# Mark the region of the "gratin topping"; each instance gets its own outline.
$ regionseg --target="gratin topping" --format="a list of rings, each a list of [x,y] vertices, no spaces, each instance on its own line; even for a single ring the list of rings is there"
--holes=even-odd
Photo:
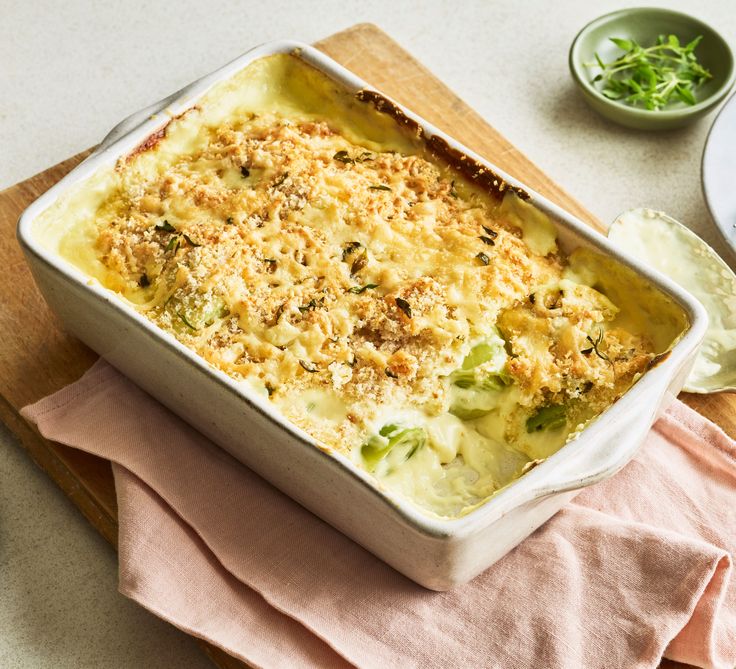
[[[544,256],[531,253],[517,227],[509,223],[489,199],[460,186],[424,157],[373,152],[349,143],[324,122],[295,123],[272,115],[261,115],[211,130],[203,150],[187,155],[156,178],[132,185],[110,198],[99,221],[98,252],[103,263],[120,277],[119,291],[143,291],[147,315],[213,364],[241,378],[259,378],[275,399],[303,388],[329,387],[350,402],[354,422],[378,402],[409,403],[435,414],[448,408],[446,376],[457,366],[472,341],[487,334],[498,322],[512,349],[509,371],[523,389],[522,402],[531,406],[547,402],[552,395],[577,395],[589,380],[614,393],[644,367],[652,354],[644,341],[611,331],[605,334],[600,346],[617,351],[613,361],[583,352],[595,325],[612,319],[617,309],[597,290],[562,280],[562,259],[555,253]],[[486,265],[475,258],[481,250],[490,259]]]

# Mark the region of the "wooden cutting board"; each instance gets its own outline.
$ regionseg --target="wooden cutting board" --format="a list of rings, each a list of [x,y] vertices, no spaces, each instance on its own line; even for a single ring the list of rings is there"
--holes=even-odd
[[[15,226],[21,211],[81,161],[89,151],[65,161],[0,193],[0,267],[5,267],[5,279],[0,285],[0,417],[18,437],[34,459],[64,491],[101,534],[115,546],[117,539],[117,508],[111,468],[108,461],[44,440],[18,414],[20,408],[57,390],[80,377],[98,357],[76,339],[65,333],[37,290],[15,239]],[[594,227],[603,229],[592,215],[554,183],[425,68],[378,28],[369,24],[361,24],[322,40],[316,46],[376,87],[405,105],[525,183]],[[699,396],[683,395],[682,399],[736,437],[736,395]],[[232,669],[246,666],[222,651],[200,641],[205,651],[219,667]]]

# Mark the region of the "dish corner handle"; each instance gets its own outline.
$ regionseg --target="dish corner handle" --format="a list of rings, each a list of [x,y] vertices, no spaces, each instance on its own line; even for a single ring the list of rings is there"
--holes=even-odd
[[[140,126],[152,116],[162,111],[176,100],[184,95],[190,87],[187,86],[136,112],[128,116],[112,128],[102,140],[94,153],[103,152],[120,139],[136,128]]]
[[[601,422],[593,427],[597,428],[595,436],[590,435],[598,444],[588,444],[572,457],[565,460],[534,488],[532,498],[543,497],[550,494],[575,491],[589,486],[612,476],[624,467],[634,456],[639,449],[665,402],[664,397],[659,395],[655,398],[637,408],[628,406],[614,418],[604,426]]]

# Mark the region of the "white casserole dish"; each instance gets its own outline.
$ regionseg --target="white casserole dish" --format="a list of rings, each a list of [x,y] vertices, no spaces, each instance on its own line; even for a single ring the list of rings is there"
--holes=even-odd
[[[314,48],[294,42],[277,42],[260,46],[182,90],[132,116],[113,129],[94,153],[26,210],[18,225],[18,237],[42,293],[68,329],[171,410],[284,492],[410,578],[430,589],[444,590],[469,580],[487,568],[553,515],[582,488],[613,475],[632,458],[653,422],[682,388],[708,323],[702,305],[672,282],[617,251],[604,237],[410,112],[390,102],[389,113],[397,109],[422,129],[431,142],[445,142],[461,161],[482,165],[511,187],[525,191],[534,205],[551,217],[558,230],[560,246],[567,252],[581,246],[593,248],[632,268],[680,305],[689,320],[689,327],[668,354],[611,407],[570,443],[477,509],[458,519],[432,518],[408,502],[379,488],[374,478],[343,456],[315,447],[315,440],[283,418],[270,403],[205,361],[41,243],[34,231],[34,219],[70,188],[88,178],[101,167],[111,165],[192,105],[213,85],[231,76],[254,60],[270,54],[297,52],[301,58],[354,92],[374,89]],[[374,105],[380,94],[368,94]]]

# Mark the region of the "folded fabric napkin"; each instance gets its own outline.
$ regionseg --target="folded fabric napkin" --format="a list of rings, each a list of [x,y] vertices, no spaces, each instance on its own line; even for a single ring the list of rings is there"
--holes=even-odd
[[[736,597],[731,556],[736,546],[736,445],[721,430],[679,402],[656,425],[637,457],[618,475],[587,490],[498,563],[470,583],[445,593],[431,592],[411,582],[285,496],[226,454],[104,362],[98,362],[81,380],[22,411],[45,437],[113,460],[119,510],[120,591],[168,621],[258,667],[438,667],[569,668],[656,667],[662,656],[701,667],[732,668],[736,663]]]

